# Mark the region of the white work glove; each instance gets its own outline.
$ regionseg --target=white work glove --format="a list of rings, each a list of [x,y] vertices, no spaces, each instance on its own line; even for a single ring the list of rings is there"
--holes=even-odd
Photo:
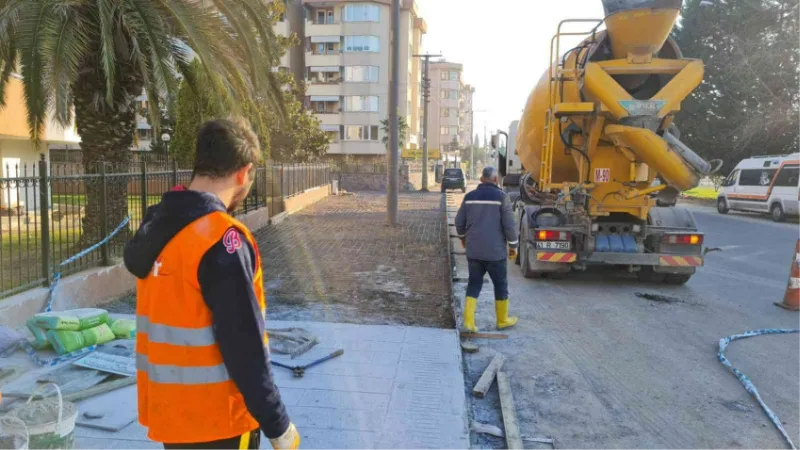
[[[299,434],[294,424],[290,423],[289,427],[283,435],[277,438],[269,440],[274,450],[295,450],[299,448],[301,439]]]

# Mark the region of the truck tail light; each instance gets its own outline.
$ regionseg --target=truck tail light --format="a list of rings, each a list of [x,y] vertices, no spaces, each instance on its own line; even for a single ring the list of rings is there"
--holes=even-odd
[[[538,230],[536,233],[536,237],[538,241],[566,241],[571,240],[571,232],[566,231],[544,230]]]
[[[704,236],[701,234],[668,234],[664,235],[663,242],[666,244],[675,244],[698,245],[703,244],[704,240]]]

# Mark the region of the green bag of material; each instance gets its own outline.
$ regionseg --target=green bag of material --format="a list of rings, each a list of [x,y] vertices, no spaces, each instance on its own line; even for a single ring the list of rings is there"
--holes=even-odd
[[[46,349],[51,347],[51,345],[47,338],[45,330],[35,325],[33,319],[29,319],[26,323],[26,327],[30,332],[33,337],[33,341],[29,341],[31,344],[31,346],[38,350]]]
[[[110,322],[110,328],[116,338],[121,339],[134,339],[136,335],[136,324],[135,320],[129,319],[120,319]]]
[[[37,314],[33,317],[33,321],[36,326],[49,330],[56,330],[77,331],[89,329],[108,322],[108,311],[96,308],[85,308],[65,311],[41,313]]]
[[[98,345],[113,341],[115,337],[109,326],[105,323],[92,328],[80,331],[54,330],[47,331],[47,338],[59,355],[79,350],[92,345]]]

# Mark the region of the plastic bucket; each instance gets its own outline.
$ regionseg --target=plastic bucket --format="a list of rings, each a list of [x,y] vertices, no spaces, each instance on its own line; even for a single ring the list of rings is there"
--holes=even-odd
[[[56,384],[46,384],[34,390],[24,406],[16,408],[0,419],[0,424],[6,434],[25,434],[29,435],[28,448],[45,449],[74,449],[74,438],[73,434],[78,414],[78,408],[74,403],[64,401],[60,390]],[[43,400],[32,401],[35,395],[44,388],[50,385],[54,386],[57,394],[57,398],[47,398]]]
[[[17,423],[24,430],[24,434],[21,434],[15,431],[16,427],[8,432],[0,425],[0,449],[23,450],[27,450],[29,447],[29,437],[27,427],[25,423],[15,417],[9,417],[8,421]]]

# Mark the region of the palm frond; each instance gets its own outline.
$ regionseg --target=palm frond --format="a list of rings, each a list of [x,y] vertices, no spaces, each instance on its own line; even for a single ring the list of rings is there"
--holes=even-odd
[[[113,103],[114,98],[114,89],[116,81],[116,76],[117,60],[115,50],[115,45],[114,18],[116,7],[114,0],[97,0],[96,14],[100,25],[99,35],[100,43],[100,56],[102,68],[105,75],[106,92],[105,97],[108,104]]]
[[[13,41],[9,41],[2,44],[7,44],[7,48],[3,50],[2,55],[0,58],[0,64],[2,64],[2,71],[0,71],[0,110],[6,105],[5,93],[5,89],[12,73],[16,70],[17,55],[15,46]]]
[[[48,13],[51,13],[51,4],[47,1],[25,3],[24,11],[21,11],[19,24],[15,34],[17,40],[19,52],[24,95],[27,109],[27,120],[31,137],[34,142],[39,144],[52,94],[50,87],[45,76],[45,67],[42,55],[42,43],[43,31],[46,26]]]
[[[80,61],[87,50],[88,38],[82,19],[72,7],[55,7],[53,13],[49,15],[48,25],[44,34],[42,52],[44,60],[49,61],[49,76],[52,81],[53,93],[55,100],[55,116],[60,125],[67,126],[72,122],[72,87],[77,78]]]
[[[160,92],[177,92],[178,85],[175,75],[175,69],[173,61],[175,57],[169,44],[171,39],[168,34],[164,23],[159,15],[151,8],[152,2],[148,0],[130,0],[131,14],[125,14],[124,18],[129,21],[131,35],[138,35],[147,43],[146,50],[150,52],[151,68],[156,85]]]

